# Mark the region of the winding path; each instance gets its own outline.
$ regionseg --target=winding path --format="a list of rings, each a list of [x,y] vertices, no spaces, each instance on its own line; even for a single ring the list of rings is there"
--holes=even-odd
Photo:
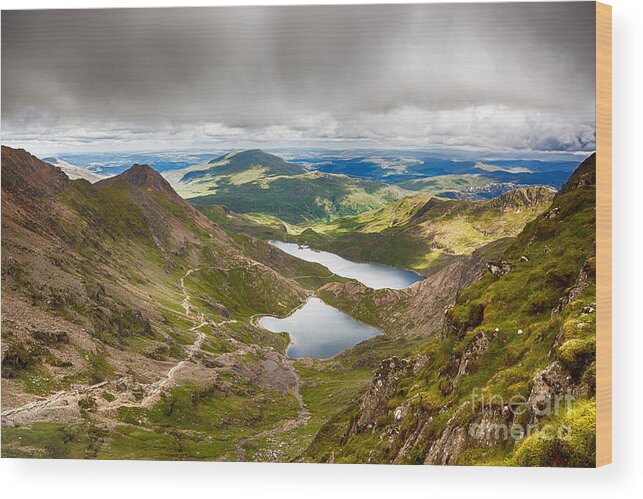
[[[198,318],[201,322],[189,330],[197,333],[197,337],[194,343],[186,348],[187,352],[187,356],[167,371],[166,375],[160,380],[154,383],[152,388],[149,392],[147,396],[143,398],[140,404],[141,407],[150,407],[162,390],[174,377],[177,372],[187,363],[191,361],[196,353],[200,348],[202,343],[205,338],[205,333],[197,330],[210,323],[201,312]],[[189,269],[184,276],[180,278],[180,283],[184,297],[182,305],[188,318],[192,315],[191,313],[190,296],[185,286],[185,279],[194,272],[201,269]]]
[[[186,347],[186,356],[167,370],[163,377],[152,383],[143,386],[144,396],[139,400],[131,400],[131,391],[117,393],[116,398],[110,402],[99,397],[95,398],[99,405],[96,411],[101,412],[112,410],[122,406],[148,408],[158,400],[164,388],[170,384],[183,367],[194,359],[207,335],[199,330],[206,325],[220,326],[238,322],[233,319],[222,321],[218,323],[210,321],[201,313],[196,318],[190,301],[191,297],[186,288],[185,279],[201,268],[189,269],[180,279],[180,285],[184,296],[182,306],[188,319],[200,322],[189,330],[197,334],[194,343]],[[103,390],[109,386],[117,386],[122,383],[126,385],[139,385],[128,376],[124,376],[115,380],[105,381],[92,385],[71,388],[57,392],[44,399],[34,401],[19,407],[2,412],[2,424],[12,425],[28,423],[41,420],[64,420],[78,411],[78,403],[83,397]],[[234,448],[237,460],[241,461],[245,460],[246,452],[244,445],[251,441],[293,430],[307,423],[310,416],[301,394],[301,380],[291,361],[288,361],[288,365],[295,379],[295,384],[292,391],[299,404],[299,410],[297,416],[274,427],[244,438],[236,443]],[[243,345],[239,345],[237,352],[244,351]]]
[[[104,381],[90,386],[76,387],[60,391],[44,399],[31,402],[19,407],[2,411],[2,424],[13,424],[27,421],[36,420],[38,415],[51,411],[62,410],[68,410],[74,407],[82,397],[97,391],[111,384],[130,381],[128,377],[122,377],[112,381]],[[197,330],[209,323],[201,313],[197,319],[201,322],[189,330],[198,334],[194,343],[186,347],[187,356],[169,369],[161,379],[151,384],[146,386],[146,395],[139,401],[122,400],[118,399],[104,405],[101,409],[110,409],[116,406],[149,407],[160,394],[162,390],[175,376],[180,369],[192,360],[205,338],[205,334]],[[180,280],[181,289],[185,297],[182,304],[188,319],[191,315],[190,296],[185,286],[185,278],[199,269],[190,269]]]

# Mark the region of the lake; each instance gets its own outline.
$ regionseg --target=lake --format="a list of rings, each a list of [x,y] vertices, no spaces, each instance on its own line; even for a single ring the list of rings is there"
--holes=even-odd
[[[313,297],[289,316],[285,318],[279,318],[267,316],[263,317],[259,320],[259,325],[273,332],[289,332],[291,342],[287,351],[287,356],[291,358],[309,357],[323,359],[328,358],[363,341],[382,333],[379,329],[360,322],[335,308],[328,305],[318,298]]]
[[[374,289],[381,289],[385,288],[396,289],[405,288],[416,282],[424,279],[424,277],[414,272],[378,264],[353,262],[333,253],[322,251],[314,250],[306,246],[278,241],[270,241],[270,244],[295,257],[323,265],[336,275],[357,280],[367,286]]]

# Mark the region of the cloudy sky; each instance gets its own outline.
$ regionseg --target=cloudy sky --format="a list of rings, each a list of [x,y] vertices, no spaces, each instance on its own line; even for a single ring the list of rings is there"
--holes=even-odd
[[[444,148],[540,151],[589,151],[595,149],[594,2],[569,3],[344,6],[45,11],[2,11],[2,142],[39,153],[189,148],[298,147],[360,148]]]

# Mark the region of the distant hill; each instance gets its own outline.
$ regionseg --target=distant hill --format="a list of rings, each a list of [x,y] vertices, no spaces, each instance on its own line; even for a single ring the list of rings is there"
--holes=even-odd
[[[195,205],[204,208],[214,205],[221,205],[236,212],[282,220],[291,225],[313,221],[327,221],[341,216],[354,215],[369,210],[380,208],[403,197],[406,193],[403,189],[382,182],[309,170],[301,165],[290,163],[277,156],[256,149],[247,151],[227,154],[209,162],[182,170],[167,172],[163,175],[181,195]]]
[[[278,156],[266,153],[259,149],[255,149],[236,153],[230,153],[210,161],[208,164],[212,166],[204,170],[197,170],[186,173],[181,179],[182,182],[190,182],[196,179],[203,179],[209,177],[217,177],[242,174],[252,169],[262,169],[262,176],[295,175],[305,173],[306,169],[300,165],[289,163]]]
[[[325,151],[312,156],[296,159],[298,163],[306,164],[309,168],[328,173],[343,174],[373,180],[379,180],[396,185],[408,190],[429,195],[453,199],[481,200],[496,197],[509,190],[540,185],[559,189],[564,183],[577,165],[577,161],[549,159],[542,160],[499,159],[503,154],[483,153],[442,152],[436,155],[430,152],[410,151],[373,151],[337,152]]]
[[[191,197],[207,191],[210,186],[220,180],[241,183],[245,180],[280,175],[295,175],[302,174],[307,171],[303,166],[290,163],[279,157],[265,152],[259,149],[237,152],[231,152],[208,161],[180,169],[167,171],[162,174],[185,197]]]
[[[85,179],[92,183],[94,183],[106,178],[108,176],[95,173],[85,168],[77,166],[58,158],[53,157],[49,157],[42,160],[57,167],[65,173],[71,180],[80,179]]]

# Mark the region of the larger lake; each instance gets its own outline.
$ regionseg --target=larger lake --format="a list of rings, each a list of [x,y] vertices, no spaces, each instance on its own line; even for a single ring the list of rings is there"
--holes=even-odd
[[[291,342],[287,351],[287,356],[291,358],[309,357],[324,359],[332,356],[363,341],[381,333],[379,329],[360,322],[346,314],[326,304],[322,300],[313,297],[289,316],[285,318],[279,318],[267,316],[260,319],[259,324],[263,327],[273,332],[288,332],[291,338]]]
[[[308,247],[296,244],[270,240],[270,244],[287,253],[306,261],[317,263],[325,266],[332,272],[340,276],[355,279],[367,286],[374,289],[381,289],[385,288],[398,289],[405,288],[425,278],[409,270],[400,269],[379,264],[353,262],[333,253],[315,250]]]

